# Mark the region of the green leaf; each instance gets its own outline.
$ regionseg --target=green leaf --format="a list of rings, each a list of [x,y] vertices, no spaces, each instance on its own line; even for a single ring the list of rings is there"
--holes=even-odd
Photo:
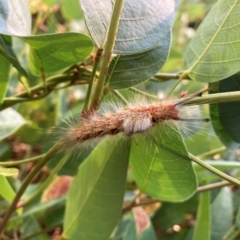
[[[149,140],[142,134],[137,135],[131,148],[130,163],[135,179],[141,191],[153,197],[163,200],[176,202],[185,200],[191,196],[196,191],[197,185],[196,178],[191,161],[188,156],[188,154],[179,131],[174,125],[155,127],[150,131]]]
[[[47,211],[51,211],[51,208],[60,207],[64,206],[66,201],[66,196],[62,196],[56,199],[51,200],[47,202],[34,204],[34,205],[30,207],[26,210],[24,212],[21,216],[15,216],[10,219],[10,222],[15,222],[16,220],[23,219],[23,218],[31,216],[35,214],[41,214],[47,210]]]
[[[31,33],[31,16],[28,4],[28,1],[24,0],[1,0],[0,3],[0,33],[6,34],[19,35],[30,35]]]
[[[186,214],[191,213],[195,213],[197,210],[198,200],[198,195],[195,194],[194,196],[187,200],[183,202],[176,203],[166,202],[161,203],[161,207],[160,208],[157,212],[156,211],[152,220],[155,227],[165,231],[175,225],[180,225]]]
[[[125,0],[123,8],[114,49],[114,54],[133,54],[146,51],[153,48],[158,44],[159,40],[168,34],[171,28],[178,2],[173,0],[165,1],[151,0],[147,1],[143,0]],[[84,15],[87,26],[92,37],[97,46],[101,48],[104,42],[110,21],[113,5],[113,1],[109,0],[98,2],[91,0],[80,0],[81,7]]]
[[[195,225],[194,234],[193,240],[210,240],[210,196],[209,191],[206,191],[201,194],[200,202],[198,208],[197,216],[197,220]]]
[[[239,228],[240,228],[240,206],[239,206],[236,217],[236,227]]]
[[[128,239],[135,240],[156,240],[156,236],[152,225],[148,215],[147,214],[142,207],[136,207],[138,208],[133,208],[132,213],[133,211],[132,217],[131,215],[130,221],[122,239],[125,240],[130,240]]]
[[[223,237],[228,231],[231,228],[233,219],[233,207],[232,196],[231,191],[229,187],[223,187],[215,199],[211,206],[211,240],[218,240],[223,238]]]
[[[30,215],[31,216],[26,217],[22,223],[22,227],[21,229],[22,235],[21,233],[21,238],[27,237],[37,232],[41,231],[41,229],[37,220],[34,216]],[[33,240],[50,240],[50,239],[44,231],[42,229],[42,234],[39,234],[35,236],[30,237],[32,238],[28,238],[26,239]]]
[[[129,139],[114,139],[111,137],[107,137],[98,145],[79,168],[78,172],[73,181],[68,196],[64,221],[64,231],[63,236],[68,239],[97,240],[105,240],[111,233],[116,225],[121,212],[125,187],[126,176],[129,156]]]
[[[0,167],[0,175],[5,176],[13,176],[17,174],[18,174],[19,170],[16,168],[6,168]]]
[[[15,193],[13,189],[5,176],[4,176],[0,173],[0,186],[1,186],[0,190],[0,194],[4,199],[10,203],[12,202],[15,196]],[[17,213],[20,215],[22,213],[22,209],[17,209]],[[1,166],[0,168],[0,172],[1,172]]]
[[[75,64],[83,60],[90,54],[93,49],[93,44],[90,38],[84,34],[74,33],[61,33],[59,34],[49,34],[36,36],[20,37],[31,46],[31,57],[32,61],[30,66],[32,71],[36,74],[40,74],[42,68],[45,73],[51,73],[59,71],[73,64]]]
[[[26,122],[22,116],[12,108],[8,108],[0,112],[0,141],[9,136],[19,129],[19,128],[25,124],[26,124]]]
[[[14,197],[15,197],[15,193],[8,181],[6,177],[0,174],[0,187],[1,185],[0,191],[0,195],[10,203],[11,203]],[[1,167],[0,170],[1,172]]]
[[[0,105],[2,104],[7,91],[8,84],[8,80],[10,67],[10,63],[1,55],[0,56],[0,70],[1,68],[0,75]]]
[[[20,36],[29,35],[31,34],[31,16],[30,11],[28,5],[28,1],[22,0],[2,0],[0,3],[0,34],[12,35],[16,35]],[[0,38],[0,56],[0,64],[3,57],[17,69],[19,73],[27,78],[27,74],[26,70],[22,67],[17,58],[12,48],[9,40],[10,36],[5,36],[1,35]],[[0,104],[1,102],[1,92],[0,94]],[[6,89],[6,83],[4,89]]]
[[[188,73],[191,78],[197,81],[204,82],[214,82],[228,77],[239,71],[240,59],[239,60],[240,50],[239,46],[240,42],[240,38],[239,34],[240,28],[238,16],[240,9],[240,2],[237,0],[231,0],[227,1],[223,0],[219,0],[211,10],[198,29],[195,36],[190,43],[186,51],[185,58],[186,61],[189,66]]]
[[[110,81],[110,87],[114,89],[125,88],[131,87],[131,86],[139,84],[147,80],[156,74],[162,67],[166,61],[168,57],[171,40],[171,34],[170,32],[165,36],[164,36],[154,48],[145,52],[132,55],[125,55],[115,57],[111,62],[109,69]]]
[[[220,139],[227,147],[232,148],[238,147],[240,142],[240,127],[239,123],[240,119],[240,106],[239,102],[225,102],[227,103],[211,104],[210,109],[210,114],[211,120],[214,130]],[[212,87],[211,93],[218,93],[238,91],[240,90],[240,73],[235,74],[221,81],[210,85],[210,90]]]
[[[3,58],[4,58],[16,68],[19,72],[21,74],[26,77],[27,77],[27,73],[25,69],[22,67],[17,58],[11,46],[11,42],[7,41],[9,37],[10,36],[2,36],[0,34],[0,57]]]

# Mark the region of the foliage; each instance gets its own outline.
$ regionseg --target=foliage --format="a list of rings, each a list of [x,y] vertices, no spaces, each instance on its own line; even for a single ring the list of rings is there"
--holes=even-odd
[[[180,2],[176,0],[163,1],[151,0],[99,1],[87,0],[33,0],[29,1],[1,0],[0,5],[0,194],[0,239],[69,239],[105,240],[208,239],[238,239],[240,234],[239,153],[240,134],[239,127],[240,110],[239,45],[239,20],[240,2],[236,0],[201,1],[189,0]],[[128,105],[133,95],[137,95],[135,102],[142,98],[159,100],[158,96],[165,98],[187,98],[185,91],[192,93],[201,91],[206,88],[209,94],[193,94],[183,105],[196,105],[196,111],[191,118],[200,120],[210,116],[212,122],[196,121],[193,125],[189,120],[190,133],[186,134],[175,125],[168,124],[150,129],[146,133],[138,133],[123,138],[121,134],[103,137],[89,144],[79,143],[73,148],[69,129],[74,122],[69,121],[68,126],[61,123],[70,110],[78,119],[98,110],[108,108],[111,103]],[[57,126],[50,135],[52,126]]]

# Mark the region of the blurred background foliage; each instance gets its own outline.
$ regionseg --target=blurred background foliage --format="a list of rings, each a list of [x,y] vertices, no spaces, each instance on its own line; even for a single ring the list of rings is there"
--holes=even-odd
[[[222,231],[224,235],[231,228],[233,217],[237,214],[235,227],[239,227],[240,215],[238,211],[240,198],[239,189],[232,187],[231,191],[227,188],[212,190],[210,196],[197,194],[185,202],[179,203],[160,202],[142,195],[139,200],[145,202],[143,213],[140,209],[132,211],[129,202],[138,190],[129,171],[126,185],[125,204],[125,209],[119,224],[112,235],[111,240],[119,240],[139,239],[131,232],[136,224],[136,214],[142,214],[143,219],[146,213],[151,217],[152,227],[148,231],[144,239],[160,239],[172,240],[176,239],[199,239],[193,233],[199,202],[210,201],[212,205],[211,213],[212,219],[217,215],[217,222],[212,222],[213,229],[211,239],[220,239],[218,233]],[[80,83],[66,85],[62,83],[54,87],[47,96],[38,100],[14,104],[11,110],[7,109],[2,111],[1,117],[9,118],[5,121],[7,132],[0,132],[0,156],[1,162],[19,160],[39,156],[46,151],[46,142],[52,143],[48,138],[51,127],[57,125],[62,118],[71,111],[73,113],[78,113],[82,110],[87,90],[86,81],[90,79],[90,74],[87,69],[91,69],[92,55],[78,65],[83,67],[87,70],[82,73]],[[33,200],[26,204],[23,215],[12,217],[8,225],[11,238],[5,239],[49,239],[57,227],[62,227],[66,197],[66,193],[72,180],[71,176],[76,173],[76,165],[71,162],[65,164],[60,172],[60,176],[53,176],[45,187]],[[81,32],[87,32],[78,0],[28,0],[32,16],[32,34],[40,35],[50,33]],[[179,8],[173,28],[172,45],[168,60],[161,70],[162,73],[177,73],[183,71],[183,54],[198,27],[216,1],[212,0],[182,0]],[[216,136],[210,124],[205,124],[199,127],[201,131],[185,139],[186,147],[195,155],[199,155],[208,160],[214,160],[225,159],[235,161],[239,161],[239,151],[226,151],[222,144]],[[28,56],[29,52],[27,43],[18,38],[12,37],[12,46],[21,64],[28,72],[29,79],[26,83],[24,78],[20,79],[15,68],[11,67],[9,75],[10,80],[6,97],[10,97],[28,90],[37,85],[42,83],[42,79],[35,75],[31,60]],[[55,167],[62,157],[58,155],[49,164],[50,168],[45,167],[28,188],[22,199],[27,199],[34,194],[40,183],[50,175],[51,169]],[[173,85],[176,80],[156,82],[149,82],[139,85],[137,89],[146,90],[164,98],[167,92]],[[34,162],[21,165],[13,165],[19,169],[19,174],[9,180],[13,189],[17,190],[21,182],[34,166]],[[218,177],[201,168],[195,167],[199,185],[219,181]],[[204,88],[204,84],[191,81],[183,81],[176,90],[176,96],[186,89],[192,93]],[[0,215],[4,212],[8,205],[4,198],[0,198]],[[208,105],[202,107],[204,117],[208,115]],[[121,90],[122,94],[128,98],[129,94],[127,90]],[[56,72],[48,72],[47,77],[56,76]],[[74,69],[69,64],[69,69],[64,70],[74,73]],[[228,169],[229,165],[219,166],[223,170]],[[105,100],[112,99],[111,93]],[[17,238],[20,230],[22,238]],[[85,158],[85,152],[80,158]],[[158,74],[154,77],[158,78]]]

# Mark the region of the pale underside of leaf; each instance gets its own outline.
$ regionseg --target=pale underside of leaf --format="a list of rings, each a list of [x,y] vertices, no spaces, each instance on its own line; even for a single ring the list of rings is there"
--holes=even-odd
[[[9,136],[26,123],[26,122],[22,116],[12,108],[8,108],[0,112],[0,141],[8,136]]]
[[[8,34],[22,36],[31,34],[31,16],[28,4],[28,1],[24,0],[1,0],[0,3],[0,32],[4,34]]]
[[[139,0],[141,1],[125,0],[123,9],[119,24],[115,45],[113,53],[118,54],[133,54],[146,51],[156,46],[160,38],[168,34],[171,28],[178,2],[173,0],[167,1],[149,0],[151,1]],[[81,7],[83,11],[86,23],[90,34],[98,47],[102,49],[106,39],[106,35],[110,22],[113,5],[112,0],[105,0],[100,2],[95,0],[85,1],[87,0],[80,0]]]

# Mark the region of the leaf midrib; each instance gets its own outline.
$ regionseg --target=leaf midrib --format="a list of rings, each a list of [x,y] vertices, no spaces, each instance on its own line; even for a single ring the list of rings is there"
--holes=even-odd
[[[76,215],[76,216],[69,225],[69,226],[63,234],[65,235],[70,229],[72,225],[73,227],[74,222],[76,222],[78,218],[82,211],[82,210],[87,202],[88,202],[88,200],[92,194],[93,191],[91,191],[87,197],[84,199],[86,199],[84,203],[82,204],[82,208],[80,208],[77,214]],[[98,182],[99,177],[102,173],[105,168],[106,165],[108,161],[109,161],[109,157],[105,159],[108,159],[107,162],[106,160],[102,166],[101,172],[100,170],[98,176],[96,179],[92,186],[93,186],[92,188],[93,190]],[[111,153],[108,154],[111,155],[112,151]]]
[[[236,0],[232,7],[230,8],[229,12],[224,19],[216,32],[215,33],[212,38],[208,45],[202,53],[197,59],[196,61],[188,71],[191,72],[193,69],[203,57],[205,54],[209,49],[212,44],[218,35],[220,31],[222,28],[222,27],[225,23],[230,14],[235,7],[238,1]]]

